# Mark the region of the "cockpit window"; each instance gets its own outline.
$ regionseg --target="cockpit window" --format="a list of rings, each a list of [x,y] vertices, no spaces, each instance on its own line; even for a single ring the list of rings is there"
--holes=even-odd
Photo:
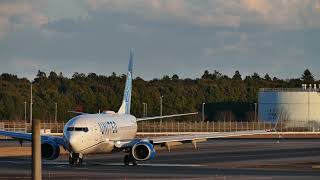
[[[74,131],[74,127],[69,127],[68,126],[67,131]]]
[[[79,131],[88,132],[88,127],[69,127],[68,126],[67,131]]]

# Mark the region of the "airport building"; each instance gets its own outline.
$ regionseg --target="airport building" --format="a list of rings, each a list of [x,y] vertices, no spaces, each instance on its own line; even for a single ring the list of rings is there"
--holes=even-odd
[[[260,89],[258,96],[258,111],[259,119],[263,121],[277,123],[285,123],[288,127],[292,126],[299,127],[310,127],[310,123],[315,127],[320,127],[320,83],[318,88],[316,84],[303,84],[301,88],[288,88],[284,89],[274,88],[264,88]]]

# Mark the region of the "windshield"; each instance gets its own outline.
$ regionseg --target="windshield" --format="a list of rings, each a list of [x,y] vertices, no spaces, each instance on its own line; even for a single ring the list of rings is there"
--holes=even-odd
[[[69,127],[68,126],[67,131],[79,131],[88,132],[88,127]]]

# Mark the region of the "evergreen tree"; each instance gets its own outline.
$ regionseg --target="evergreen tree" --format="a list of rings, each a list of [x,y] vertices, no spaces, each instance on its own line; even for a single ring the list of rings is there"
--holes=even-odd
[[[172,80],[179,80],[179,76],[176,74],[175,73],[172,77]]]
[[[201,78],[204,79],[209,79],[210,78],[210,74],[208,70],[205,70],[204,73]]]
[[[261,80],[261,78],[258,73],[255,72],[252,76],[252,80],[257,81]]]
[[[310,84],[314,83],[315,79],[314,81],[314,78],[313,74],[308,70],[310,69],[306,69],[303,73],[301,79],[303,82],[303,83]]]
[[[244,102],[244,103],[257,102],[257,96],[259,88],[263,87],[267,88],[300,87],[302,82],[307,83],[314,83],[314,77],[308,69],[299,79],[289,79],[285,80],[274,77],[272,81],[268,73],[262,78],[256,73],[250,76],[246,76],[243,81],[239,71],[236,71],[232,78],[217,71],[211,74],[206,70],[202,76],[202,79],[179,79],[179,76],[175,74],[171,77],[166,75],[160,79],[155,79],[147,81],[137,76],[133,81],[132,98],[132,113],[138,117],[142,116],[143,102],[148,104],[148,116],[159,115],[159,97],[163,94],[163,114],[171,114],[184,112],[201,110],[201,102]],[[75,73],[72,78],[65,77],[60,73],[50,72],[48,79],[44,72],[39,71],[33,83],[34,107],[34,118],[48,121],[54,119],[54,104],[56,101],[59,105],[58,114],[58,121],[66,121],[74,115],[67,112],[70,110],[78,110],[95,113],[99,110],[117,110],[121,103],[126,76],[113,73],[109,76],[97,75],[94,73],[89,73],[87,77],[84,73]],[[7,74],[0,75],[0,119],[22,119],[24,116],[24,101],[28,102],[30,97],[30,81],[24,78],[19,78],[15,75]]]
[[[236,80],[241,81],[242,79],[240,72],[238,70],[236,71],[235,72],[235,73],[232,78],[234,80]]]
[[[264,79],[267,81],[272,81],[272,80],[268,73],[264,76]]]

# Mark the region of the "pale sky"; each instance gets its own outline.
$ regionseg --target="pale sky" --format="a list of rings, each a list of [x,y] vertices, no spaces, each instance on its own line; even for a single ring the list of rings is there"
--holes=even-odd
[[[69,77],[75,72],[89,73],[93,72],[100,75],[109,75],[113,72],[120,74],[126,73],[129,53],[129,48],[134,48],[134,76],[139,76],[145,79],[161,78],[165,75],[177,74],[183,78],[192,78],[201,77],[205,69],[212,72],[217,70],[232,77],[234,71],[239,70],[243,77],[258,72],[262,77],[265,73],[282,78],[294,78],[299,77],[305,69],[309,68],[316,78],[320,78],[320,0],[183,0],[49,0],[1,0],[0,5],[0,73],[9,73],[16,74],[20,77],[34,78],[39,69],[47,73],[51,71],[60,72]]]

